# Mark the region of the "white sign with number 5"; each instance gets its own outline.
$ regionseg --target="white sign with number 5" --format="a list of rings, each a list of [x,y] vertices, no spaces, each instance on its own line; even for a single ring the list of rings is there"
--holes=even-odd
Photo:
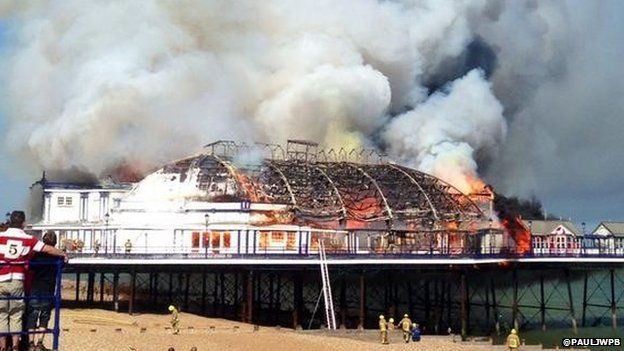
[[[4,248],[4,255],[5,259],[15,259],[19,257],[23,254],[23,244],[21,241],[17,240],[7,240],[7,242]]]

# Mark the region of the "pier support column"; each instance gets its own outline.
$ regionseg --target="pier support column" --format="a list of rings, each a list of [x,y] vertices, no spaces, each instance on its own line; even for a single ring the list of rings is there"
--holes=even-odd
[[[575,335],[578,334],[577,324],[575,316],[573,300],[571,285],[570,278],[570,274],[569,269],[565,269],[564,271],[565,275],[568,294],[569,306],[570,315],[572,328]]]
[[[617,308],[616,304],[615,287],[615,274],[614,269],[610,269],[610,283],[611,303],[610,305],[611,309],[612,323],[612,327],[615,331],[617,328]]]
[[[544,332],[546,329],[546,322],[545,318],[546,310],[545,302],[544,283],[544,279],[543,274],[540,274],[540,305],[541,327]]]
[[[518,283],[517,270],[515,267],[512,272],[513,295],[512,308],[512,321],[513,327],[517,330],[519,330],[518,313],[519,315],[518,304]]]
[[[495,324],[495,330],[497,335],[500,335],[500,325],[498,309],[496,295],[496,289],[493,278],[492,280],[491,278],[490,284],[492,299],[492,305]]]
[[[81,273],[77,272],[79,273],[76,273],[76,279],[75,296],[75,300],[77,303],[80,299],[80,281]]]
[[[254,283],[254,273],[250,270],[247,275],[246,280],[246,289],[245,293],[246,297],[244,322],[249,323],[253,323],[253,317]]]
[[[213,316],[217,316],[218,310],[217,305],[218,307],[218,294],[219,282],[218,280],[219,276],[217,272],[214,273],[213,286]]]
[[[486,329],[488,333],[491,332],[490,315],[490,297],[489,286],[486,285],[484,288],[485,296],[485,305],[484,305],[486,317]]]
[[[366,293],[365,278],[364,271],[362,271],[361,273],[360,271],[359,282],[360,287],[359,292],[360,293],[359,300],[359,315],[358,328],[362,328],[363,329],[365,325],[366,313],[365,306],[366,308]]]
[[[452,292],[451,288],[452,286],[451,282],[446,282],[445,289],[446,289],[447,297],[447,319],[446,321],[447,327],[451,327],[452,323],[451,315],[452,311],[452,303],[451,296]]]
[[[581,321],[582,327],[585,327],[586,321],[587,298],[587,291],[588,275],[587,271],[585,271],[584,276],[583,291],[582,312],[582,319]]]
[[[468,307],[467,309],[468,301],[468,292],[467,288],[466,275],[465,271],[460,272],[460,296],[461,294],[460,301],[461,329],[461,335],[463,340],[467,337],[468,330]]]
[[[136,290],[136,271],[132,270],[131,274],[130,289],[130,293],[128,309],[128,312],[131,316],[134,312],[135,294]]]
[[[173,274],[171,271],[169,274],[169,279],[168,284],[169,282],[168,292],[169,304],[173,304]]]
[[[186,273],[185,278],[185,283],[184,290],[185,288],[184,295],[184,310],[187,311],[188,311],[189,307],[189,303],[188,305],[189,300],[190,280],[190,273]]]
[[[220,297],[219,310],[219,314],[220,316],[224,316],[225,301],[225,295],[226,291],[225,286],[226,279],[224,273],[221,273],[219,278],[220,284]]]
[[[282,286],[281,272],[276,273],[276,293],[274,305],[274,313],[273,313],[275,320],[276,324],[279,320],[279,316],[281,313],[281,284]]]
[[[115,312],[119,312],[119,272],[115,271],[117,272],[114,272],[113,281],[113,307]]]
[[[153,306],[157,306],[158,304],[158,298],[160,294],[159,285],[159,273],[157,272],[154,273],[153,288],[153,293],[154,291],[152,302],[153,300]]]
[[[101,303],[104,301],[105,277],[105,273],[103,272],[101,273],[100,274],[100,285],[99,283],[100,292],[99,290],[100,297],[99,299]]]
[[[207,285],[207,280],[206,282],[207,274],[204,268],[202,272],[202,283],[201,308],[202,314],[206,314],[206,303]]]
[[[300,272],[296,272],[293,277],[294,288],[293,286],[294,294],[293,315],[292,317],[293,329],[297,329],[298,326],[301,325],[300,320],[302,317],[301,313],[303,308],[303,285],[302,276]]]
[[[90,304],[94,302],[94,296],[95,278],[95,274],[94,272],[90,272],[88,273],[87,292],[87,300]]]
[[[424,312],[425,316],[426,326],[429,330],[431,328],[430,317],[431,309],[430,288],[430,280],[428,277],[425,282],[425,286],[424,305],[425,310]]]
[[[407,279],[405,285],[407,293],[408,305],[408,313],[410,317],[410,318],[414,318],[414,309],[413,298],[412,285],[410,279]],[[419,286],[421,283],[422,285],[422,281],[418,281]]]
[[[434,298],[433,321],[434,319],[433,325],[435,334],[439,334],[439,326],[442,312],[442,308],[444,297],[440,297],[440,283],[439,278],[436,277],[434,281]]]
[[[343,273],[343,275],[341,278],[341,286],[339,298],[340,300],[340,325],[344,325],[346,328],[347,320],[347,311],[346,290],[346,280]]]

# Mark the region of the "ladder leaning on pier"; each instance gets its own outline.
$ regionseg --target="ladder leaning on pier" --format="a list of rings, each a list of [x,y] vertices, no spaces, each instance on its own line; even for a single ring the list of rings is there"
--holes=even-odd
[[[322,238],[319,242],[319,250],[320,266],[322,282],[322,290],[324,301],[326,320],[328,330],[336,330],[336,321],[334,309],[333,302],[330,279],[329,278],[326,254],[325,249],[324,241]]]

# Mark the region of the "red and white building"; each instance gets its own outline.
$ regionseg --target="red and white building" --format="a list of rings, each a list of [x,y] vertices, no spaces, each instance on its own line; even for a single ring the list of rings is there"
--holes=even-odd
[[[581,245],[583,237],[583,233],[570,221],[556,220],[523,220],[523,222],[530,231],[532,235],[532,250],[534,255],[558,255],[577,254],[581,253]]]

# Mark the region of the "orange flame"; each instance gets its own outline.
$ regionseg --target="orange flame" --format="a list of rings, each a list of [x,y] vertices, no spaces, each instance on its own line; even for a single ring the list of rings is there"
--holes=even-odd
[[[232,172],[237,182],[242,188],[248,198],[252,202],[260,202],[261,192],[258,186],[246,175],[236,171]]]
[[[520,255],[524,255],[531,251],[531,234],[527,227],[521,221],[520,217],[508,218],[503,219],[501,223],[505,229],[508,234],[514,239],[516,246],[516,253]]]

